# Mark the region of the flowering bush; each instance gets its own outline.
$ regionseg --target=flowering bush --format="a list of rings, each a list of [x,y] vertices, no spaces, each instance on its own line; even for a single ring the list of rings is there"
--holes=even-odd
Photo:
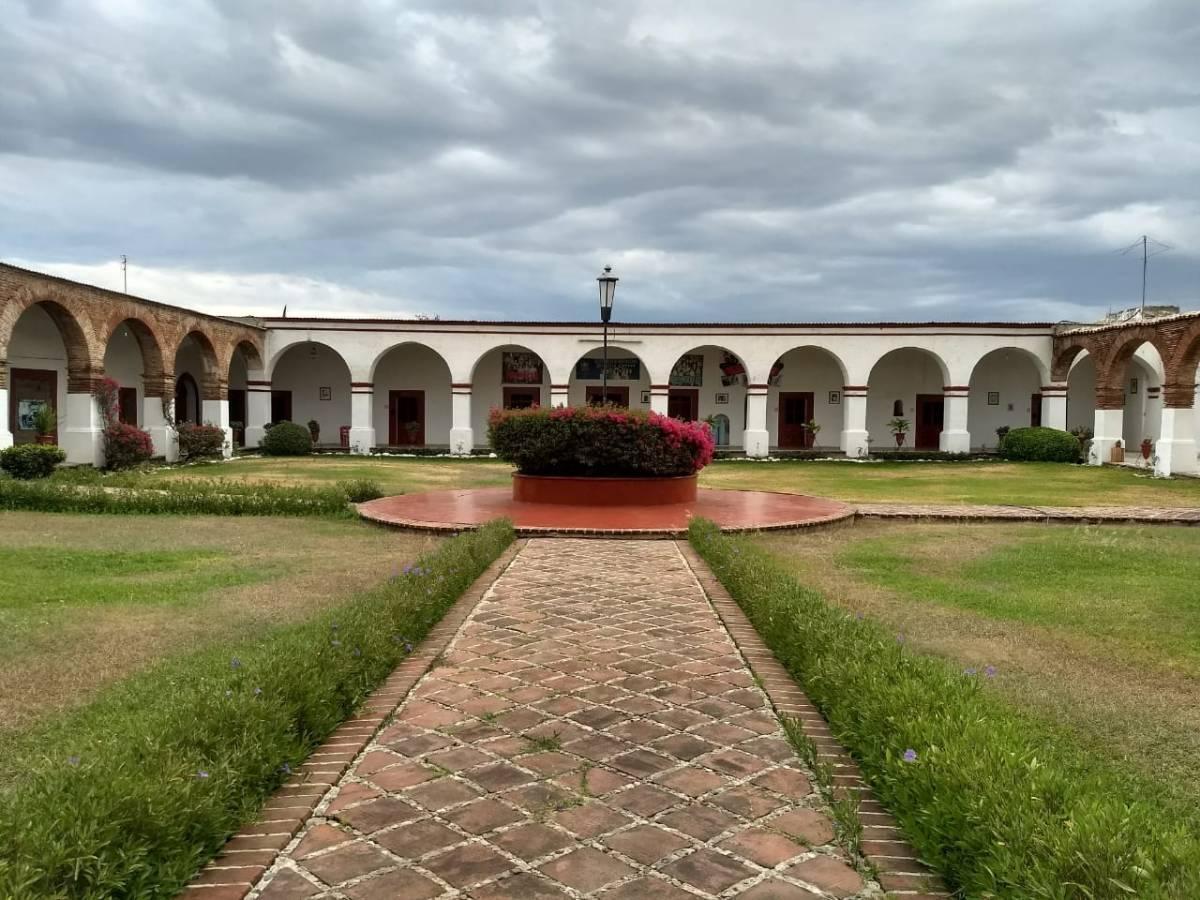
[[[222,457],[226,439],[225,430],[213,425],[201,425],[185,423],[177,426],[179,456],[182,461],[190,461]]]
[[[153,445],[150,435],[145,431],[133,425],[117,422],[107,425],[104,431],[104,439],[106,466],[110,469],[123,469],[135,467],[149,460],[153,454]]]
[[[713,460],[714,438],[708,425],[697,422],[685,422],[662,415],[608,407],[562,407],[551,409],[493,410],[489,420],[489,441],[499,457],[514,464],[521,474],[610,477],[645,477],[684,476],[696,473]]]

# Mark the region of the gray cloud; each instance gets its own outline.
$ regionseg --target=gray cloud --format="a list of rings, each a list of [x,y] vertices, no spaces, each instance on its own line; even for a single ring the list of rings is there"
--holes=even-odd
[[[1038,3],[860,2],[651,3],[449,2],[188,0],[175,3],[0,2],[0,257],[100,280],[113,278],[112,260],[125,253],[166,299],[212,306],[229,283],[237,300],[269,313],[286,301],[298,312],[428,312],[451,316],[592,317],[594,270],[611,261],[623,277],[617,311],[628,319],[1086,318],[1137,299],[1140,268],[1112,251],[1146,231],[1176,248],[1153,265],[1153,299],[1200,307],[1200,11],[1188,0]]]

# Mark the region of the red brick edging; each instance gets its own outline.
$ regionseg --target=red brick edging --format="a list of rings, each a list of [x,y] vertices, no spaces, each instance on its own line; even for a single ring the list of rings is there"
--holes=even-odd
[[[217,856],[196,875],[180,895],[188,900],[242,900],[303,826],[325,795],[329,792],[447,646],[472,610],[525,544],[519,539],[497,558],[461,596],[419,645],[366,700],[355,716],[345,721],[316,749],[288,782],[281,786],[264,805],[258,819],[232,836]]]
[[[677,546],[752,672],[760,681],[769,701],[779,715],[795,720],[817,747],[819,757],[831,767],[834,786],[857,792],[859,800],[859,815],[863,828],[862,852],[867,861],[876,870],[880,884],[890,894],[912,900],[951,897],[945,883],[918,858],[917,853],[904,837],[896,821],[878,800],[863,779],[859,768],[843,747],[833,736],[825,719],[766,645],[741,608],[690,544],[680,541]]]

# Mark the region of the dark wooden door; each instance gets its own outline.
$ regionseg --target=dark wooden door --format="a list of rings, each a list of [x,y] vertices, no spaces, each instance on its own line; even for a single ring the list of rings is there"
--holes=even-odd
[[[943,429],[944,421],[944,400],[943,395],[918,395],[916,399],[916,415],[914,445],[915,449],[932,450],[938,449],[940,434]]]
[[[396,446],[421,446],[425,444],[425,395],[423,390],[395,390],[389,392],[389,444]]]
[[[234,445],[238,447],[243,447],[247,413],[247,393],[245,389],[229,389],[229,413]]]
[[[37,432],[29,418],[40,403],[57,410],[57,371],[15,368],[10,371],[9,394],[9,425],[15,443],[33,443],[37,437]],[[58,439],[56,430],[52,436],[56,444]]]
[[[503,387],[503,409],[525,409],[540,406],[541,389],[539,385],[522,387],[509,386]]]
[[[610,385],[607,389],[606,396],[608,404],[627,408],[629,404],[629,386],[614,386]],[[601,405],[604,401],[603,387],[598,385],[587,385],[586,390],[586,401],[588,405]]]
[[[199,390],[195,380],[190,373],[184,372],[177,380],[175,390],[175,419],[177,424],[189,423],[194,424],[201,424],[202,411]]]
[[[807,448],[812,446],[814,436],[805,426],[813,418],[814,396],[813,392],[780,392],[778,396],[778,434],[777,443],[780,448]]]
[[[670,388],[668,395],[668,416],[688,421],[696,421],[698,417],[699,389]]]
[[[288,390],[271,390],[271,420],[273,424],[283,421],[292,421],[292,392]]]
[[[126,424],[137,426],[139,421],[137,395],[137,389],[133,387],[120,387],[118,393],[118,413],[120,422]]]
[[[1042,424],[1042,395],[1038,393],[1031,394],[1030,421],[1031,427],[1040,427]]]

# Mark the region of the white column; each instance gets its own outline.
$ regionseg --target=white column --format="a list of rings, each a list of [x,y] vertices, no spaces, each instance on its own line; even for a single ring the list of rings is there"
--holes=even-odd
[[[60,418],[58,430],[60,447],[66,452],[66,463],[74,465],[92,465],[99,468],[104,466],[103,427],[101,415],[94,398],[90,393],[67,393],[66,398],[66,416]]]
[[[550,408],[561,407],[565,407],[569,405],[569,386],[566,384],[552,384],[550,387]]]
[[[651,385],[650,392],[651,401],[650,406],[651,411],[664,415],[668,415],[669,403],[669,385]]]
[[[1103,409],[1097,408],[1095,412],[1094,425],[1094,435],[1089,453],[1088,463],[1092,465],[1101,465],[1109,463],[1112,448],[1123,439],[1123,409]]]
[[[1161,427],[1160,436],[1154,448],[1155,466],[1155,473],[1164,476],[1176,474],[1200,474],[1194,430],[1194,413],[1192,408],[1163,407],[1161,414]]]
[[[1042,395],[1041,422],[1043,426],[1067,431],[1067,395],[1068,385],[1064,382],[1042,386]]]
[[[271,382],[248,380],[247,384],[246,405],[246,417],[244,439],[247,448],[260,446],[266,431],[265,427],[271,421]]]
[[[474,437],[471,425],[471,410],[472,388],[470,383],[452,383],[452,423],[450,431],[450,453],[456,456],[469,456],[474,446]]]
[[[349,437],[351,452],[360,455],[370,454],[376,445],[373,410],[374,402],[374,385],[370,382],[354,382],[351,387],[351,426]]]
[[[167,414],[171,412],[170,404],[164,413],[164,398],[147,396],[143,400],[143,412],[142,419],[145,430],[150,434],[154,456],[162,456],[168,463],[178,460],[178,445],[174,430],[169,426]]]
[[[868,433],[866,428],[867,418],[867,387],[846,385],[843,389],[842,397],[843,415],[843,429],[840,436],[840,448],[847,458],[865,458],[869,452]]]
[[[948,453],[969,453],[971,440],[968,425],[969,390],[967,387],[954,386],[944,388],[943,430],[939,433],[939,450]]]
[[[769,433],[767,427],[767,415],[768,385],[762,384],[747,386],[746,411],[746,427],[743,434],[743,445],[746,457],[761,458],[769,455]]]
[[[219,427],[224,433],[224,441],[222,454],[226,459],[233,456],[232,437],[229,416],[229,405],[227,399],[202,400],[202,423]]]
[[[0,388],[0,450],[12,446],[13,442],[13,436],[10,430],[9,421],[9,393],[7,388]]]

